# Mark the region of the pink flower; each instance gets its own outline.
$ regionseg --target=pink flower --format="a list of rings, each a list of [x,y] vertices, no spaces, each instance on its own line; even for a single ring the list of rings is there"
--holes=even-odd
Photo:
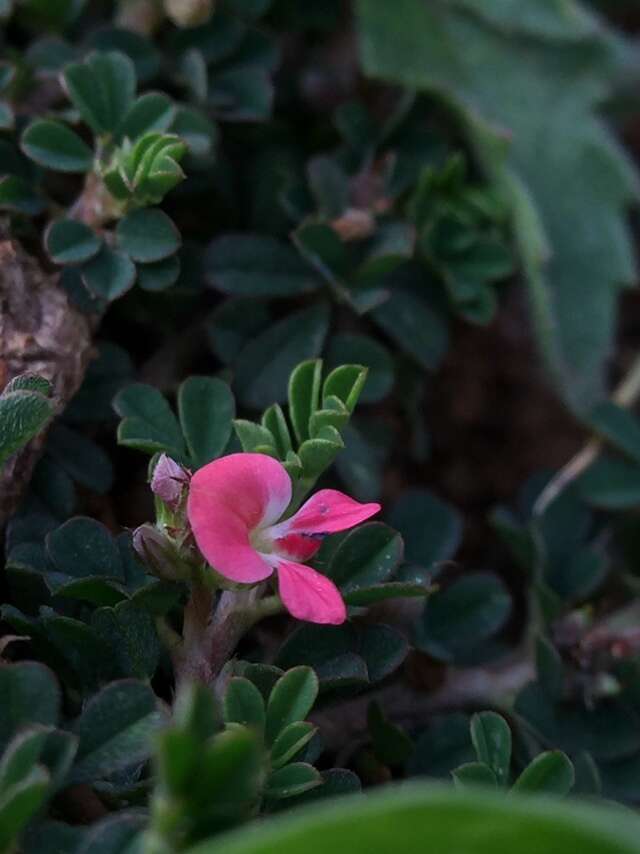
[[[310,559],[317,551],[325,534],[347,530],[380,511],[380,504],[361,504],[336,490],[321,490],[312,497],[289,519],[279,521],[290,503],[292,494],[291,480],[282,464],[269,456],[253,453],[238,453],[215,460],[197,471],[192,477],[187,506],[188,517],[198,546],[205,558],[218,573],[235,582],[249,584],[265,580],[277,570],[280,596],[288,611],[296,618],[316,623],[340,625],[346,618],[346,607],[339,591],[330,579],[300,562]]]

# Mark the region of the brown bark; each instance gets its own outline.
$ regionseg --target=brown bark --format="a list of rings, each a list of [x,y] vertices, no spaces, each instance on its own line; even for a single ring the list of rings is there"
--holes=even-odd
[[[47,378],[53,385],[57,411],[61,411],[80,386],[88,363],[92,355],[89,319],[70,304],[65,293],[57,284],[57,276],[44,271],[36,259],[29,255],[16,240],[10,238],[4,226],[0,222],[0,389],[20,373],[31,372]],[[44,444],[46,430],[7,462],[0,472],[0,529],[17,507]]]

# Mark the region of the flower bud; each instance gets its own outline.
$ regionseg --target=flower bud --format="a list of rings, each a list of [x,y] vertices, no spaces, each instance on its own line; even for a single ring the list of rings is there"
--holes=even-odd
[[[149,523],[145,523],[136,529],[133,534],[133,547],[136,553],[145,564],[151,573],[162,579],[172,581],[183,580],[189,576],[189,572],[183,561],[175,544],[155,526]]]
[[[176,26],[184,28],[193,27],[206,23],[212,15],[215,3],[215,0],[165,0],[165,9],[166,13]]]
[[[151,482],[151,488],[154,494],[160,498],[170,509],[175,510],[180,503],[184,488],[189,484],[189,472],[165,454],[162,454],[154,469]]]

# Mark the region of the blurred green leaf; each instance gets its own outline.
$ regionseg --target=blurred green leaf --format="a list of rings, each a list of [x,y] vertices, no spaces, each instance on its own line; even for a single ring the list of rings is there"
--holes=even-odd
[[[366,74],[443,97],[458,118],[480,164],[509,205],[522,265],[526,274],[539,343],[562,395],[576,408],[586,409],[602,394],[603,371],[611,345],[617,296],[621,287],[636,277],[629,228],[624,218],[624,206],[637,194],[638,180],[635,171],[611,135],[607,133],[595,111],[613,84],[624,54],[612,33],[574,1],[531,10],[531,18],[543,17],[551,24],[552,39],[535,29],[532,38],[525,19],[516,17],[511,4],[481,4],[468,0],[425,4],[420,0],[405,0],[393,6],[370,0],[358,0],[357,9],[361,56]],[[559,79],[571,94],[571,112],[557,96]]]
[[[332,801],[324,807],[313,807],[272,822],[259,833],[238,832],[223,839],[225,854],[292,854],[303,851],[307,854],[317,854],[330,850],[335,854],[383,854],[391,850],[418,851],[424,848],[425,838],[436,851],[457,851],[474,854],[516,850],[521,854],[564,854],[569,850],[579,850],[585,854],[631,854],[637,850],[637,820],[632,814],[603,806],[558,803],[545,798],[516,796],[506,799],[503,794],[475,791],[455,792],[449,787],[404,784],[400,787],[385,787],[364,799],[360,797],[346,798],[337,804]],[[213,854],[220,846],[220,840],[212,840],[190,850],[188,854]]]
[[[64,85],[71,100],[83,119],[96,134],[112,134],[125,118],[133,102],[136,86],[135,68],[131,60],[125,55],[116,51],[107,53],[97,52],[90,55],[85,61],[68,65],[63,72]]]
[[[569,793],[574,783],[575,777],[572,763],[565,754],[559,751],[551,751],[538,755],[523,771],[514,784],[513,789],[519,791],[537,792],[559,796],[563,796]]]
[[[77,173],[89,172],[93,168],[94,153],[79,136],[64,124],[51,120],[36,120],[26,128],[21,139],[21,147],[25,154],[39,165],[54,171]]]
[[[154,208],[147,208],[133,211],[119,221],[116,230],[118,244],[121,250],[137,262],[146,264],[161,261],[174,254],[180,247],[180,235],[170,218],[161,210]]]
[[[58,264],[78,264],[89,260],[99,252],[103,241],[94,230],[83,223],[69,219],[62,219],[54,222],[50,225],[45,234],[45,246],[52,260]]]
[[[229,234],[218,238],[208,246],[205,262],[208,280],[212,286],[232,296],[271,297],[282,297],[311,292],[319,288],[319,283],[311,270],[300,258],[293,248],[268,236],[243,234]]]
[[[310,667],[298,666],[286,672],[276,683],[272,691],[267,705],[265,734],[267,742],[272,745],[284,729],[295,722],[304,720],[311,710],[317,697],[318,691],[318,680],[316,675]]]
[[[207,377],[190,377],[180,385],[178,393],[178,412],[183,433],[195,468],[200,468],[223,453],[230,438],[235,410],[235,402],[229,386],[220,379]]]

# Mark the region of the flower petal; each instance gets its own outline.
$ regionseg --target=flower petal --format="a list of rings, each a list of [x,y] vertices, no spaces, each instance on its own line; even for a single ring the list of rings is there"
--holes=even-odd
[[[336,490],[324,489],[315,494],[303,505],[293,517],[271,528],[269,532],[275,541],[293,534],[312,535],[320,535],[347,530],[379,512],[382,507],[376,503],[362,504]]]
[[[313,557],[317,552],[322,544],[322,536],[297,534],[289,534],[273,541],[274,547],[276,554],[286,559],[291,559],[295,561],[306,561]]]
[[[291,481],[284,467],[273,458],[260,454],[239,453],[218,459],[198,470],[191,479],[187,509],[188,517],[199,549],[214,569],[227,578],[242,583],[254,583],[270,576],[274,568],[253,549],[249,534],[257,527],[271,524],[281,516],[291,500]]]
[[[347,614],[345,604],[339,591],[331,580],[307,566],[285,560],[279,560],[277,564],[280,596],[285,606],[291,615],[298,619],[314,623],[337,625],[342,624],[346,619]]]

